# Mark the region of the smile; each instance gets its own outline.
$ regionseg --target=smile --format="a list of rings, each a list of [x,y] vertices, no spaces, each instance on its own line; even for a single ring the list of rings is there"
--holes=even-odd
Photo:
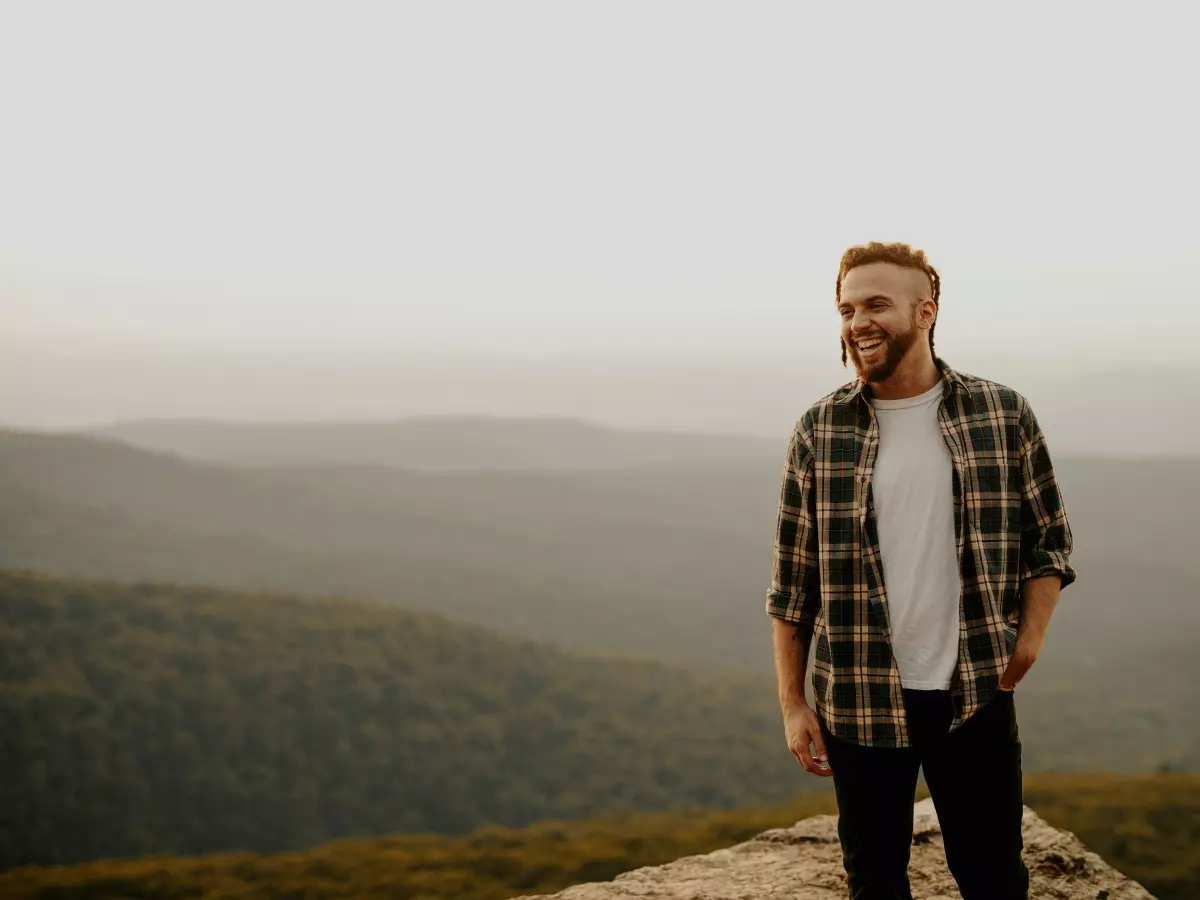
[[[879,338],[872,338],[872,339],[856,342],[856,346],[860,353],[870,353],[884,343],[883,339]]]

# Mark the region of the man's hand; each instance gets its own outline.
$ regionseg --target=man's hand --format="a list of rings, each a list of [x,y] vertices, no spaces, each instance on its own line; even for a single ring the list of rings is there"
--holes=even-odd
[[[1039,652],[1028,642],[1018,641],[1017,645],[1001,678],[998,686],[1000,690],[1011,691],[1024,677],[1036,661]]]
[[[793,755],[809,773],[823,777],[833,776],[832,770],[829,765],[817,714],[811,706],[805,705],[790,709],[784,716],[785,736],[787,744]],[[813,748],[810,752],[810,743]]]
[[[1044,641],[1048,625],[1060,593],[1061,575],[1054,574],[1028,579],[1022,583],[1022,607],[1016,646],[998,686],[1002,690],[1012,690],[1024,677],[1037,659]]]

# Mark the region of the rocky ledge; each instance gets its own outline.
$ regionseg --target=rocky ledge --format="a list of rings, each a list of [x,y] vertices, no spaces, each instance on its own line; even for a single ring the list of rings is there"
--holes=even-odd
[[[549,896],[561,900],[768,900],[846,900],[847,890],[834,816],[818,816],[802,820],[792,827],[767,831],[746,842],[707,854],[683,858],[665,865],[638,869],[623,874],[610,882],[581,884]],[[1051,827],[1026,806],[1023,819],[1024,856],[1031,875],[1030,900],[1153,900],[1152,895],[1136,882],[1122,875],[1085,847],[1073,834]],[[931,800],[916,803],[910,877],[914,900],[957,900],[960,896],[945,863],[940,829]],[[517,900],[535,900],[530,895]]]

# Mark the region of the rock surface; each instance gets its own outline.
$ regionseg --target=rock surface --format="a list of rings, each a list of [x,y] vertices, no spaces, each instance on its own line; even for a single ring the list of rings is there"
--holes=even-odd
[[[767,831],[746,842],[707,854],[683,858],[665,865],[638,869],[621,875],[611,882],[582,884],[548,896],[562,900],[742,900],[844,900],[848,895],[834,815],[807,818],[788,828]],[[1110,867],[1070,833],[1053,828],[1026,807],[1023,819],[1024,858],[1031,874],[1030,900],[1154,900],[1143,887]],[[931,800],[925,799],[915,805],[914,838],[909,872],[914,900],[958,900],[960,894],[946,865],[939,824]],[[517,900],[535,900],[530,895]]]

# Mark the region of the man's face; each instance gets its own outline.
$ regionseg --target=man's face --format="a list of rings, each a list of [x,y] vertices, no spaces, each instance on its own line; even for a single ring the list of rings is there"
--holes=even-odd
[[[841,317],[843,339],[860,377],[869,382],[880,383],[888,379],[925,333],[919,324],[923,321],[932,324],[931,286],[927,276],[919,270],[883,262],[854,267],[843,279],[838,310]]]

